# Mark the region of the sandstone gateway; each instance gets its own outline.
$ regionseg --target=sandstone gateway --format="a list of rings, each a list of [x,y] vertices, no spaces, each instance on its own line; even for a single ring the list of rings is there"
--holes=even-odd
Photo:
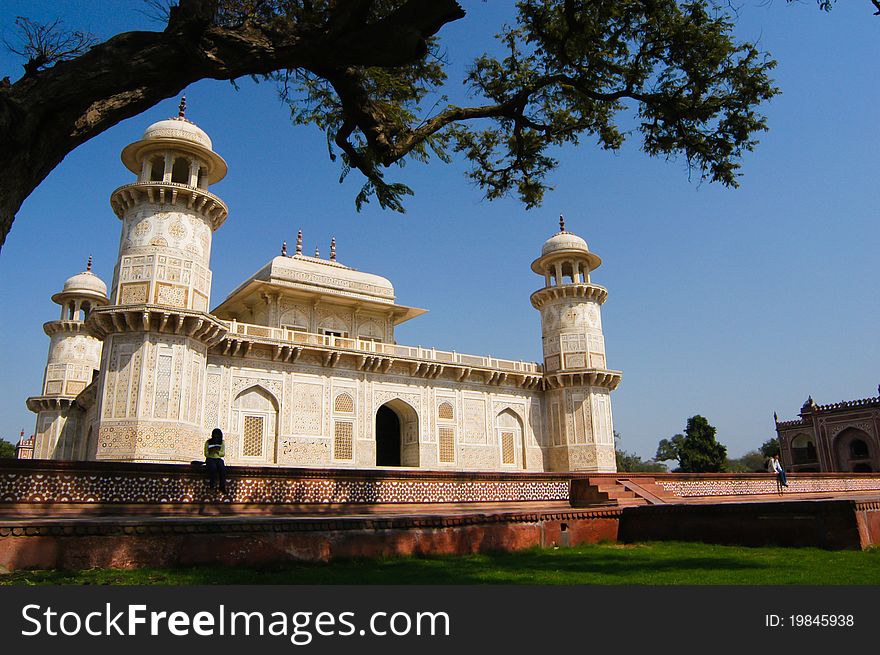
[[[396,303],[392,284],[385,278],[355,270],[337,261],[334,242],[328,259],[303,254],[301,234],[291,255],[285,249],[210,311],[212,234],[227,220],[227,205],[207,189],[226,175],[227,167],[205,132],[185,118],[183,102],[178,116],[149,126],[142,139],[124,148],[121,161],[138,179],[112,192],[111,205],[123,226],[111,290],[89,269],[70,278],[52,299],[61,306],[60,318],[43,325],[51,339],[42,392],[26,401],[36,416],[34,458],[184,463],[201,457],[203,441],[215,426],[225,430],[229,464],[367,468],[390,467],[469,471],[616,471],[610,393],[620,383],[621,373],[607,368],[600,310],[608,292],[589,278],[602,260],[560,222],[560,231],[548,239],[531,268],[545,283],[530,299],[541,315],[544,365],[396,344],[394,328],[425,311]]]

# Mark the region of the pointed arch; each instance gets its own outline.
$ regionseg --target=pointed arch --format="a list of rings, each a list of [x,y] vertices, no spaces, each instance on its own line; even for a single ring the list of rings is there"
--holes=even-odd
[[[525,468],[525,450],[523,442],[524,434],[524,422],[517,412],[511,407],[506,407],[495,416],[495,426],[497,439],[500,449],[500,460],[502,466],[516,466],[517,460],[517,449],[521,450],[521,462]]]
[[[453,403],[446,401],[440,403],[438,407],[437,414],[439,420],[454,420],[455,417],[454,412]]]
[[[358,338],[381,341],[384,340],[384,327],[377,319],[369,318],[361,323],[358,327],[357,334]]]
[[[812,465],[818,463],[818,453],[815,444],[815,438],[805,433],[800,433],[791,439],[790,445],[792,464],[796,466],[803,465]]]
[[[235,432],[232,441],[236,448],[231,458],[254,464],[277,462],[277,444],[279,405],[277,398],[267,388],[255,383],[240,392],[233,401],[233,428]]]
[[[354,413],[354,401],[352,395],[348,392],[342,392],[335,395],[333,410],[336,413],[342,413],[349,414]]]
[[[374,415],[376,458],[376,466],[395,466],[418,467],[420,463],[419,416],[415,408],[404,399],[394,398],[384,403],[377,408]]]
[[[838,434],[834,441],[834,451],[836,455],[838,469],[847,472],[867,472],[877,470],[878,466],[878,448],[875,438],[863,430],[855,427],[847,427]]]
[[[331,313],[321,318],[318,324],[318,332],[322,334],[331,334],[338,336],[347,337],[349,330],[348,324],[341,317],[334,313]]]
[[[310,332],[310,320],[307,312],[299,306],[293,306],[282,313],[280,319],[280,325],[291,330]]]
[[[334,460],[349,462],[354,460],[355,424],[356,415],[355,411],[354,390],[337,392],[333,402],[333,441],[332,456]]]

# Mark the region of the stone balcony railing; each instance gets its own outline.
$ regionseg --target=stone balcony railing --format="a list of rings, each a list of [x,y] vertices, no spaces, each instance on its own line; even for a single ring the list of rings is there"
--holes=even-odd
[[[233,342],[243,339],[272,344],[280,348],[307,347],[352,351],[366,355],[412,360],[459,367],[499,370],[521,375],[534,376],[542,376],[543,368],[539,363],[503,359],[459,353],[454,351],[445,351],[417,346],[409,346],[380,342],[364,339],[342,337],[231,321],[225,323],[228,328],[225,347],[221,346],[228,353],[234,349]]]
[[[117,188],[111,195],[111,206],[115,214],[122,219],[126,211],[142,202],[177,205],[188,210],[197,212],[207,217],[212,221],[213,229],[217,230],[225,221],[228,215],[228,208],[221,199],[209,191],[180,183],[160,181],[130,183]]]

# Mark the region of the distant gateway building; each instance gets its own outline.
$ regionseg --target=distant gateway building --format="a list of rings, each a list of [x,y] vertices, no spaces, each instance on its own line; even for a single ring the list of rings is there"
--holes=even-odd
[[[212,236],[227,218],[227,206],[207,189],[228,171],[205,132],[184,117],[183,102],[179,116],[150,125],[142,139],[124,148],[121,161],[138,179],[112,192],[111,205],[123,226],[111,290],[89,269],[68,279],[52,300],[61,306],[60,318],[43,325],[51,340],[41,395],[28,398],[27,406],[37,414],[34,458],[184,462],[201,458],[203,443],[214,426],[224,429],[228,464],[371,468],[384,466],[483,471],[616,471],[610,393],[618,386],[622,373],[607,369],[600,311],[608,291],[589,280],[601,261],[580,237],[562,229],[546,241],[532,268],[545,282],[530,300],[541,313],[544,365],[397,345],[394,327],[426,311],[396,304],[393,286],[386,278],[357,271],[336,261],[335,243],[328,259],[303,255],[300,235],[293,255],[276,256],[209,313],[212,274],[209,265]]]
[[[823,405],[818,405],[810,396],[801,409],[799,419],[781,422],[776,419],[776,430],[780,445],[782,462],[789,470],[798,472],[880,472],[880,396],[869,398]]]

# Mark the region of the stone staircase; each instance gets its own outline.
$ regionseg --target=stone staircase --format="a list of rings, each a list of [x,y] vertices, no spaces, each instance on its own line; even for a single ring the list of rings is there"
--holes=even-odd
[[[596,505],[613,505],[621,507],[655,504],[666,504],[680,499],[666,491],[650,477],[637,476],[617,477],[604,476],[600,477],[581,479],[573,479],[571,483],[570,501],[572,506],[581,507]]]

